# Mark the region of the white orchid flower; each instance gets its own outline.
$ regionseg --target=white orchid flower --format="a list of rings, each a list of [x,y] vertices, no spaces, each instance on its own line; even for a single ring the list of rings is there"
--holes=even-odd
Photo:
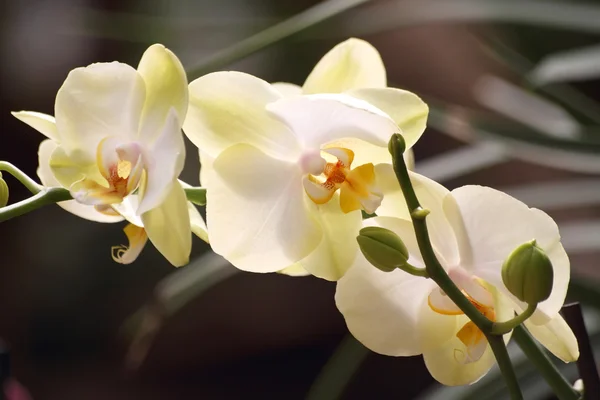
[[[153,45],[146,50],[137,69],[118,62],[94,64],[72,70],[57,94],[55,106],[55,117],[39,113],[25,111],[12,114],[49,138],[41,144],[39,174],[44,184],[57,184],[69,189],[75,201],[61,203],[62,207],[84,218],[102,222],[116,222],[125,217],[134,225],[124,230],[130,240],[129,254],[117,251],[120,262],[131,262],[139,253],[147,237],[174,266],[187,265],[191,248],[191,231],[188,204],[183,187],[176,181],[184,165],[185,150],[181,126],[186,114],[188,105],[187,79],[181,63],[173,53],[161,45]]]
[[[454,282],[474,305],[487,317],[494,321],[506,321],[528,308],[506,289],[501,278],[502,264],[516,247],[534,238],[553,264],[554,280],[552,293],[548,299],[538,304],[537,311],[524,323],[528,330],[549,350],[565,362],[577,360],[579,352],[577,342],[571,330],[558,313],[566,296],[570,271],[569,260],[561,244],[557,226],[548,215],[494,189],[478,186],[464,186],[450,192],[442,186],[418,174],[410,174],[416,193],[422,205],[432,212],[426,218],[433,247],[440,262]],[[461,385],[475,382],[489,370],[495,361],[493,354],[483,334],[440,289],[432,280],[414,276],[400,270],[386,273],[371,266],[361,254],[353,266],[337,284],[336,302],[354,336],[373,351],[390,356],[410,356],[422,354],[427,367],[435,379],[446,385]],[[389,203],[387,207],[382,206],[378,212],[381,216],[366,220],[364,225],[385,227],[398,234],[406,245],[410,255],[409,262],[416,267],[424,267],[406,204],[402,202]]]
[[[332,280],[339,279],[352,263],[358,250],[355,238],[361,225],[361,210],[374,213],[381,201],[373,166],[382,161],[372,156],[374,152],[387,155],[387,143],[391,135],[401,130],[388,115],[365,101],[346,95],[316,95],[284,97],[267,82],[247,74],[236,72],[218,72],[201,77],[190,84],[190,106],[183,132],[202,150],[202,185],[207,188],[207,224],[212,249],[243,270],[258,272],[274,272],[298,264],[314,275]],[[407,148],[414,144],[416,137],[407,138]]]

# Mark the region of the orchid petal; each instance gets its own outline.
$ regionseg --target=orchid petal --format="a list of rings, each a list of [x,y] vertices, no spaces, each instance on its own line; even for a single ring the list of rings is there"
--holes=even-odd
[[[62,208],[75,215],[88,220],[105,223],[121,222],[124,218],[119,215],[115,216],[106,214],[98,211],[92,206],[78,203],[75,199],[56,203]],[[57,179],[54,176],[50,167],[50,158],[57,146],[53,141],[48,139],[41,142],[38,153],[39,163],[37,173],[43,185],[48,187],[61,186]]]
[[[547,323],[543,325],[536,325],[529,320],[525,320],[525,326],[538,341],[558,358],[565,362],[571,362],[576,361],[579,357],[579,349],[577,340],[570,327],[559,314],[554,317]]]
[[[173,108],[181,124],[185,119],[188,106],[188,91],[186,74],[180,61],[170,50],[159,44],[155,44],[149,47],[144,53],[138,66],[137,71],[143,79],[146,87],[146,96],[141,118],[140,136],[145,143],[152,143],[160,134],[165,120],[169,118]]]
[[[386,149],[390,137],[399,130],[398,126],[383,112],[364,101],[353,98],[347,95],[326,94],[321,95],[301,96],[282,99],[267,105],[267,110],[274,116],[288,125],[306,149],[319,149],[323,147],[335,147],[348,148],[358,154],[353,148],[347,146],[342,139],[350,138],[354,142],[358,139]],[[335,141],[336,145],[326,146]]]
[[[464,315],[443,315],[432,310],[426,302],[421,306],[418,334],[421,339],[424,361],[431,375],[442,384],[452,386],[471,384],[480,379],[496,362],[492,351],[485,340],[485,351],[481,342],[469,342],[468,332],[462,331],[463,327],[472,322]],[[515,314],[510,302],[499,292],[489,287],[494,297],[494,305],[497,320],[502,321],[509,320]],[[510,335],[506,334],[504,338],[506,343],[509,339]],[[470,333],[477,334],[473,329]],[[472,345],[467,347],[464,342]]]
[[[195,205],[188,201],[188,208],[190,221],[191,231],[202,240],[209,244],[208,232],[206,224],[200,214]]]
[[[265,109],[265,105],[283,98],[281,94],[268,83],[248,74],[237,72],[216,72],[204,76],[194,81],[189,85],[190,103],[188,114],[183,126],[184,132],[197,147],[211,157],[216,158],[221,151],[234,144],[247,143],[272,156],[284,159],[292,159],[298,154],[299,148],[296,139],[286,126],[269,115]]]
[[[418,96],[411,92],[394,88],[362,88],[346,92],[350,95],[368,102],[386,113],[398,126],[405,141],[407,150],[411,148],[421,136],[425,130],[429,109],[426,103],[421,100]]]
[[[49,115],[37,112],[29,111],[21,111],[19,112],[10,112],[13,116],[25,123],[44,135],[48,138],[56,142],[60,142],[59,134],[56,126],[56,122],[54,117]]]
[[[418,327],[421,316],[422,304],[427,305],[427,296],[436,287],[433,281],[408,274],[398,269],[388,273],[380,271],[369,263],[360,253],[350,270],[338,281],[335,298],[337,307],[343,315],[350,331],[357,339],[370,349],[381,354],[393,356],[409,356],[421,354],[422,350]],[[410,233],[412,226],[409,222],[392,218],[375,217],[364,221],[366,225],[387,228],[403,236],[404,232]],[[414,232],[412,238],[404,240],[411,256],[410,263],[418,267],[423,267]]]
[[[565,299],[568,285],[570,267],[568,258],[560,242],[560,236],[555,222],[546,214],[539,210],[529,208],[521,202],[500,191],[480,186],[465,186],[452,191],[451,195],[454,200],[446,199],[446,206],[454,203],[454,212],[448,217],[452,220],[461,253],[461,264],[475,275],[494,285],[522,306],[525,306],[511,295],[502,282],[501,273],[502,264],[512,251],[525,242],[535,239],[537,243],[546,253],[552,262],[554,271],[554,282],[551,297],[539,304],[535,314],[531,317],[533,322],[539,325],[554,317],[559,311]],[[472,253],[463,256],[466,251]]]
[[[150,240],[162,255],[174,266],[179,267],[188,264],[191,250],[191,232],[190,219],[187,199],[184,191],[179,183],[176,181],[172,183],[171,188],[163,202],[157,207],[153,208],[141,215],[142,221],[147,234]],[[142,179],[140,190],[140,196],[143,197],[146,189],[145,179]]]
[[[105,136],[118,136],[132,140],[137,133],[143,104],[145,97],[145,88],[143,80],[136,70],[125,64],[115,62],[111,63],[97,63],[84,68],[78,68],[71,71],[57,94],[55,108],[56,121],[61,143],[70,157],[76,151],[79,163],[91,162],[95,161],[95,152],[98,144]]]
[[[311,274],[298,263],[297,263],[278,271],[278,273],[294,277],[306,276],[310,276]]]
[[[322,93],[339,93],[356,88],[367,87],[386,87],[386,74],[384,65],[378,52],[372,45],[363,40],[352,38],[339,44],[329,51],[316,65],[304,83],[303,90],[305,94]]]
[[[271,84],[273,88],[277,90],[283,97],[290,97],[300,95],[302,95],[302,87],[291,83],[283,82],[277,82]]]
[[[171,109],[163,126],[162,131],[154,143],[150,151],[146,153],[144,161],[147,179],[147,185],[143,196],[140,196],[140,204],[137,212],[140,215],[160,205],[170,191],[170,187],[180,174],[183,169],[185,158],[185,145],[181,131],[179,119],[175,110]]]
[[[314,218],[319,221],[323,234],[320,242],[313,252],[297,263],[313,275],[328,280],[334,281],[340,279],[352,265],[358,253],[358,245],[356,238],[362,225],[362,213],[358,211],[343,213],[338,198],[334,198],[325,204],[317,205],[308,205]]]
[[[456,266],[459,262],[459,256],[456,246],[456,239],[452,228],[442,207],[444,198],[450,193],[445,187],[426,177],[413,172],[409,172],[412,185],[422,207],[430,211],[426,218],[427,225],[432,244],[442,264],[446,267]],[[392,166],[388,164],[381,164],[376,167],[377,185],[383,193],[382,205],[377,209],[377,215],[388,216],[410,220],[410,214]]]
[[[145,229],[129,223],[123,230],[127,237],[129,244],[125,245],[114,246],[111,248],[113,261],[122,264],[129,264],[136,260],[143,249],[148,239]]]
[[[304,196],[300,169],[296,164],[273,158],[256,148],[247,144],[238,144],[227,149],[215,159],[208,180],[211,186],[207,192],[207,222],[211,244],[214,251],[224,257],[239,269],[255,272],[274,272],[300,261],[316,248],[321,239],[322,233],[318,225],[311,216],[305,203],[311,201]]]

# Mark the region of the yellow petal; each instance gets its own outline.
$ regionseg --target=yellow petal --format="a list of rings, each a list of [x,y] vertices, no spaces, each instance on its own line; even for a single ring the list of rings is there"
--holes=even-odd
[[[352,38],[337,45],[320,60],[309,75],[303,86],[304,94],[329,93],[339,93],[356,88],[367,87],[386,87],[386,74],[384,65],[378,52],[373,46],[363,40]]]
[[[183,67],[177,56],[160,44],[156,44],[149,47],[143,55],[137,69],[144,81],[146,89],[146,96],[141,119],[140,135],[146,141],[151,141],[157,138],[166,120],[171,108],[175,109],[179,121],[181,121],[179,127],[186,117],[188,105],[188,95],[187,78]]]
[[[529,319],[525,321],[525,326],[537,340],[558,358],[565,362],[571,362],[576,361],[579,357],[579,350],[577,340],[569,326],[559,314],[544,325],[535,325]]]
[[[189,212],[187,199],[184,190],[176,180],[172,186],[163,202],[157,207],[141,215],[142,221],[148,236],[151,241],[161,254],[174,266],[179,267],[188,264],[191,250],[191,229]],[[145,190],[145,180],[143,177],[140,188],[141,195]]]
[[[303,176],[303,185],[305,192],[310,199],[316,204],[324,204],[328,202],[333,196],[336,190],[334,186],[329,186],[329,187],[324,184],[319,182],[311,175]]]
[[[111,247],[112,256],[113,260],[121,264],[129,264],[136,260],[146,244],[148,238],[145,229],[132,224],[128,224],[123,230],[127,237],[129,243],[128,246],[122,245]]]
[[[429,110],[427,104],[421,100],[418,96],[411,92],[394,88],[362,88],[354,90],[348,92],[349,95],[366,101],[383,111],[396,122],[406,143],[406,148],[410,149],[422,135],[425,129]]]
[[[277,272],[284,275],[286,275],[296,277],[303,276],[307,276],[312,275],[304,268],[303,268],[301,264],[297,263]]]
[[[11,112],[12,115],[23,122],[27,124],[38,131],[43,134],[48,138],[56,142],[60,142],[59,134],[56,125],[55,118],[49,115],[37,112],[29,111],[22,111],[18,112]]]

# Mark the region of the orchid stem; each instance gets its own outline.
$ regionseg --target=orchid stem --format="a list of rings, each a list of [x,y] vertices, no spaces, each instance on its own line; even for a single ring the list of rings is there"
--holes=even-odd
[[[32,179],[26,174],[15,166],[9,163],[4,161],[0,161],[0,171],[6,171],[18,180],[34,195],[38,193],[45,188],[36,182]]]
[[[545,352],[535,341],[526,329],[522,326],[516,326],[513,331],[513,337],[526,356],[534,365],[560,400],[576,400],[581,397],[559,371]]]
[[[505,380],[512,399],[517,400],[523,399],[514,370],[506,349],[502,336],[495,336],[491,334],[494,323],[482,314],[463,294],[450,278],[438,260],[433,249],[428,232],[426,218],[429,212],[421,206],[414,190],[403,156],[406,147],[402,135],[394,134],[390,140],[388,148],[392,156],[394,169],[410,213],[419,248],[428,274],[444,292],[465,314],[486,336]]]
[[[537,307],[537,304],[529,304],[526,310],[520,314],[508,321],[502,322],[494,322],[491,333],[494,335],[503,335],[508,333],[527,319],[534,313]]]

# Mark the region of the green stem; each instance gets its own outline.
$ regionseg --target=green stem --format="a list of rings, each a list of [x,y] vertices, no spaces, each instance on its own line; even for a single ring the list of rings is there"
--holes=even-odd
[[[185,193],[188,200],[194,204],[202,206],[206,205],[206,189],[201,187],[191,187],[189,188],[184,188]]]
[[[527,357],[532,362],[560,400],[577,400],[581,396],[575,391],[571,385],[558,370],[551,360],[544,351],[535,341],[526,329],[522,326],[516,326],[513,331],[513,337]]]
[[[429,278],[429,274],[425,268],[422,268],[416,267],[408,263],[405,263],[404,265],[397,267],[400,269],[412,275],[427,278]]]
[[[2,222],[10,219],[30,212],[42,207],[43,206],[63,201],[72,199],[69,191],[63,188],[55,187],[48,188],[43,188],[35,195],[20,202],[12,204],[8,206],[0,208],[0,222]]]
[[[429,236],[426,222],[426,218],[429,212],[421,206],[415,192],[403,158],[403,154],[405,150],[405,143],[403,137],[399,134],[394,134],[389,143],[389,150],[392,156],[394,169],[410,212],[416,237],[422,257],[429,275],[446,294],[487,337],[511,395],[512,400],[521,400],[522,396],[514,370],[506,349],[502,336],[495,336],[491,335],[493,323],[481,313],[463,294],[447,274],[435,255]]]
[[[508,321],[502,322],[494,322],[491,333],[494,335],[503,335],[509,332],[522,323],[532,315],[535,311],[537,307],[537,304],[530,304],[526,310],[512,319]]]
[[[466,298],[458,287],[454,283],[447,274],[439,262],[434,251],[429,237],[427,225],[425,221],[428,211],[422,208],[416,195],[405,164],[402,155],[405,148],[404,140],[401,135],[395,134],[390,141],[390,149],[393,159],[393,164],[396,175],[401,187],[407,204],[410,211],[417,240],[422,257],[429,275],[448,296],[476,325],[482,332],[487,333],[491,332],[493,322],[488,319]]]
[[[515,400],[523,398],[516,375],[514,370],[502,336],[492,335],[488,335],[486,336],[506,383],[511,399]]]
[[[23,172],[13,165],[9,163],[4,161],[0,161],[0,171],[6,171],[21,182],[32,194],[36,194],[40,192],[44,187],[36,182]]]

